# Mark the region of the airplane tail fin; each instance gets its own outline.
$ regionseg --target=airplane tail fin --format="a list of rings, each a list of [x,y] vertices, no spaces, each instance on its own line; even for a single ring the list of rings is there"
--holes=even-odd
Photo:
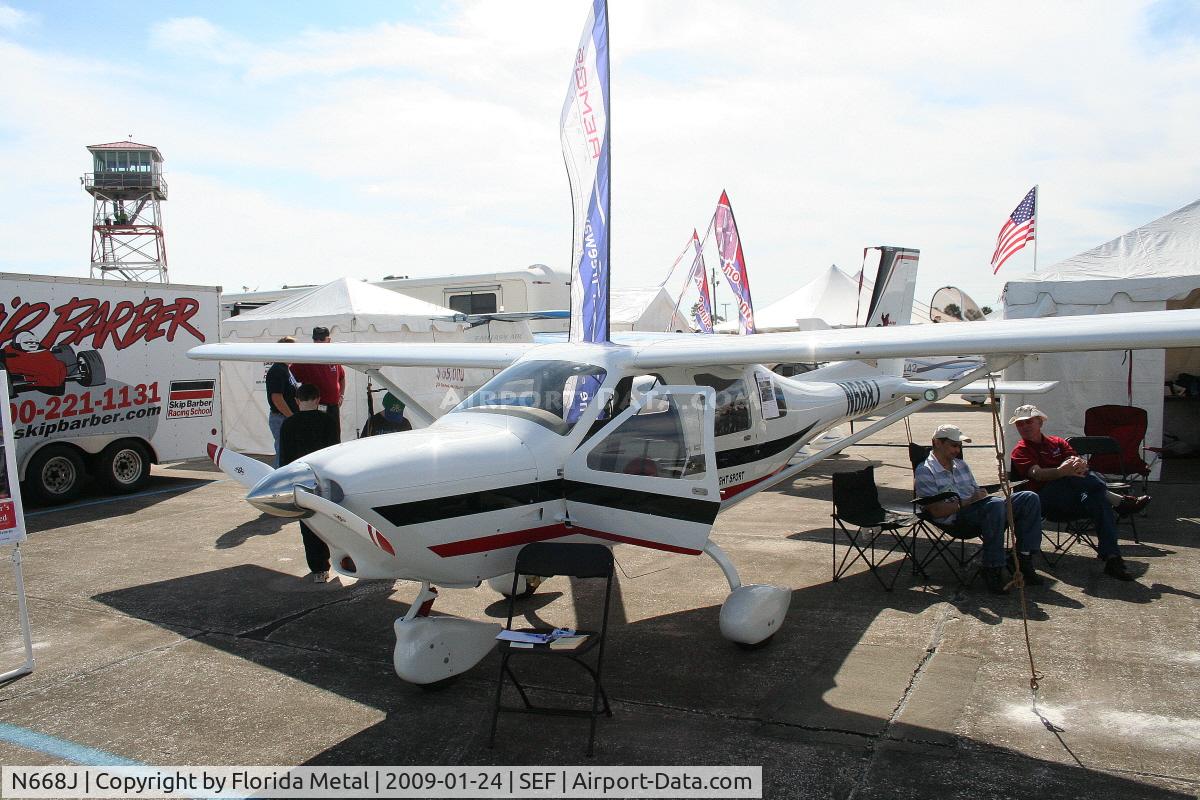
[[[887,246],[869,248],[863,267],[865,274],[872,254],[877,260],[877,271],[867,318],[866,327],[906,325],[911,321],[915,295],[919,254],[917,249]],[[904,359],[880,360],[878,367],[882,373],[899,376],[904,372]]]
[[[877,258],[877,271],[865,327],[872,327],[910,324],[916,288],[919,250],[908,248],[881,246],[868,250],[868,259],[864,264],[864,272],[869,271],[870,256]]]
[[[208,455],[215,465],[236,481],[249,489],[254,486],[273,471],[272,467],[257,460],[215,444],[209,443],[208,448]]]

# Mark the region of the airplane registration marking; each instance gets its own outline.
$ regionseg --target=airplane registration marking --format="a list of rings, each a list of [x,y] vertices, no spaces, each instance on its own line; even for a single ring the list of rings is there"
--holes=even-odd
[[[879,405],[881,394],[879,384],[875,380],[863,379],[836,383],[846,395],[846,416],[854,416],[863,414]]]

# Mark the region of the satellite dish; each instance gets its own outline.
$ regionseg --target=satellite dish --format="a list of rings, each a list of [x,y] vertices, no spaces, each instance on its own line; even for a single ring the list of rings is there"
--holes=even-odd
[[[981,321],[985,319],[985,315],[972,298],[956,287],[943,287],[935,292],[930,303],[930,318],[934,323],[948,322]]]

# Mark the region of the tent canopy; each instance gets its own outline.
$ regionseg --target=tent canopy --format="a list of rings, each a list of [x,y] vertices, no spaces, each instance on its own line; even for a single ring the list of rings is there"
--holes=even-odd
[[[1200,199],[1106,243],[1055,264],[1046,270],[1009,281],[1004,289],[1004,311],[1007,319],[1078,315],[1200,307]],[[1006,370],[1005,378],[1017,380],[1057,379],[1061,384],[1050,394],[1039,397],[1008,395],[1003,400],[1005,414],[1022,403],[1034,402],[1051,417],[1050,429],[1059,436],[1081,435],[1086,408],[1104,404],[1131,404],[1147,409],[1149,421],[1146,445],[1159,447],[1163,438],[1164,382],[1182,372],[1200,373],[1200,350],[1190,349],[1045,355],[1028,358]]]
[[[679,330],[690,333],[693,329],[687,319],[688,310],[680,308],[677,312],[674,301],[663,287],[648,288],[614,288],[610,290],[610,327],[616,331],[653,331],[662,332]]]
[[[372,326],[390,331],[402,328],[415,332],[456,331],[464,327],[459,323],[431,318],[455,316],[455,311],[364,282],[343,277],[326,284],[222,321],[222,335],[237,333],[238,338],[278,332],[280,336],[292,333],[292,329],[302,330],[318,325],[333,328],[331,321],[344,332],[365,330]]]
[[[836,327],[851,327],[861,323],[855,318],[865,314],[870,300],[870,291],[866,292],[865,301],[860,309],[858,281],[833,265],[812,280],[771,304],[754,311],[755,328],[760,332],[795,330],[815,330]],[[722,322],[717,329],[723,332],[737,332],[737,320]]]

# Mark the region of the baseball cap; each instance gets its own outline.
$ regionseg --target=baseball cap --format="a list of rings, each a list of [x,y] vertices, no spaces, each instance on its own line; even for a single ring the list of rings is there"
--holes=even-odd
[[[944,424],[937,427],[933,434],[933,439],[947,439],[947,440],[960,443],[965,442],[971,442],[971,438],[964,435],[959,427],[951,424]]]
[[[1048,419],[1047,415],[1039,410],[1035,405],[1028,404],[1017,407],[1012,417],[1008,420],[1009,424],[1014,424],[1019,421],[1027,420],[1038,416],[1044,420]]]
[[[383,409],[389,411],[395,411],[402,412],[406,405],[391,393],[389,392],[384,395],[382,402]]]

